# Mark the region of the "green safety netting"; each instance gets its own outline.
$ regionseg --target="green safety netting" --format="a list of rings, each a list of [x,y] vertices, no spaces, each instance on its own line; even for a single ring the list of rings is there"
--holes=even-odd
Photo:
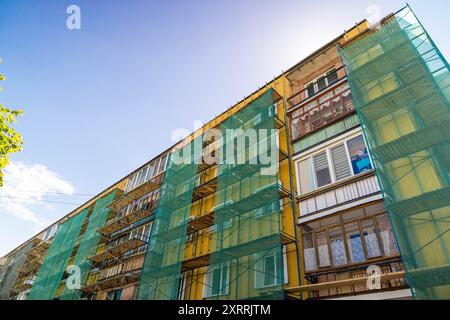
[[[212,252],[209,265],[206,269],[203,292],[203,297],[210,299],[284,299],[284,276],[283,255],[280,218],[280,194],[282,186],[278,179],[279,161],[278,133],[276,129],[276,103],[281,97],[272,89],[270,89],[221,124],[220,129],[223,140],[222,152],[224,161],[218,165],[217,184],[214,212],[214,223],[211,237],[212,243]]]
[[[80,233],[82,225],[87,214],[88,210],[83,210],[82,212],[64,222],[59,228],[49,248],[45,258],[37,274],[34,284],[29,293],[28,299],[33,300],[50,300],[54,298],[58,287],[65,271],[66,271],[66,267]]]
[[[282,237],[280,231],[280,194],[282,187],[278,180],[279,155],[275,103],[281,98],[273,89],[269,90],[219,126],[220,137],[215,141],[221,146],[214,156],[222,160],[217,168],[216,176],[203,181],[199,179],[205,163],[201,161],[203,140],[200,136],[182,148],[182,157],[171,154],[161,189],[161,193],[138,290],[138,299],[192,299],[198,297],[198,290],[202,290],[201,297],[209,299],[283,298],[284,271],[282,245]],[[212,195],[214,200],[212,223],[208,223],[208,214],[197,216],[191,215],[192,204]],[[187,162],[174,161],[183,157]],[[247,129],[262,129],[245,131]]]
[[[29,250],[33,247],[33,242],[31,242],[26,245],[20,249],[13,255],[9,257],[0,271],[0,300],[7,300],[17,294],[17,292],[13,292],[12,290],[14,286],[17,282],[19,275],[19,271],[26,261],[26,255]]]
[[[101,236],[97,230],[105,225],[109,214],[110,209],[106,207],[114,200],[116,190],[97,200],[92,213],[89,218],[86,230],[82,237],[80,244],[73,262],[73,266],[78,266],[80,269],[80,284],[85,285],[90,270],[92,266],[88,258],[96,253]],[[76,289],[65,286],[62,294],[60,297],[61,300],[75,300],[80,299],[82,294],[81,290]]]
[[[201,136],[188,144],[178,151],[170,154],[161,189],[159,201],[151,231],[143,268],[141,274],[137,296],[138,299],[177,300],[180,283],[180,278],[184,256],[187,231],[188,219],[192,204],[192,198],[198,164],[201,154]]]
[[[416,298],[423,299],[450,298],[450,260],[449,256],[450,238],[449,225],[450,217],[450,76],[448,64],[408,5],[365,36],[340,48],[341,57],[346,68],[353,98],[374,163],[385,201],[400,247],[408,281]]]

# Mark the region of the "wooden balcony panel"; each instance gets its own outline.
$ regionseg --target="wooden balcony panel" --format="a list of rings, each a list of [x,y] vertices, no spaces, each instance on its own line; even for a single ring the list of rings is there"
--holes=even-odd
[[[326,282],[314,284],[310,284],[296,287],[286,288],[285,291],[292,294],[297,293],[312,291],[324,290],[354,285],[367,283],[369,277],[356,277],[349,279],[341,280]],[[396,279],[400,279],[405,277],[405,271],[400,271],[398,272],[394,272],[380,275],[380,281],[392,280]]]
[[[160,174],[131,190],[119,197],[115,200],[108,206],[112,211],[112,215],[114,215],[114,212],[117,212],[131,203],[135,200],[152,191],[156,189],[161,185],[162,181],[163,173]]]
[[[124,253],[131,250],[135,249],[146,244],[146,242],[140,239],[136,238],[131,238],[115,246],[95,255],[90,257],[89,259],[95,263],[99,263],[112,258],[118,257]]]
[[[146,209],[142,208],[133,212],[118,219],[116,219],[108,223],[104,226],[98,230],[98,231],[104,235],[109,235],[125,227],[145,218],[150,216],[154,213],[155,207],[151,210]]]
[[[213,225],[214,223],[214,212],[212,211],[210,212],[202,215],[190,221],[188,225],[189,225],[192,230],[196,231],[207,228]]]
[[[217,177],[214,178],[200,185],[193,190],[192,202],[196,201],[213,193],[217,190]]]
[[[182,261],[181,271],[183,272],[203,267],[208,266],[210,263],[211,254],[207,254],[206,255],[202,255],[197,257]]]
[[[83,287],[82,290],[86,292],[90,293],[98,291],[104,291],[104,290],[117,287],[138,281],[140,277],[140,273],[141,269],[137,269],[130,271],[124,272],[110,277],[98,280],[97,282]]]

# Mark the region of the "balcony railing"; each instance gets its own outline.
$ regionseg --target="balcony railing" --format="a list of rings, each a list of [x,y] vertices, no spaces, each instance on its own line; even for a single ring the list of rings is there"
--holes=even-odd
[[[368,197],[379,193],[380,189],[375,174],[371,171],[344,180],[334,184],[331,184],[318,190],[305,195],[301,195],[299,198],[300,215],[302,217],[315,214],[320,213],[332,208]]]
[[[295,140],[310,134],[346,116],[351,113],[355,112],[355,109],[349,87],[347,83],[340,84],[341,85],[334,87],[311,101],[292,112],[291,117],[291,124],[292,140],[295,141]]]
[[[360,278],[364,279],[367,275],[368,265],[365,265],[337,271],[335,270],[327,273],[323,273],[312,276],[308,278],[319,284],[323,283],[323,287],[318,286],[317,290],[311,290],[311,298],[315,299],[363,294],[375,292],[368,288],[367,281],[359,282],[355,281],[355,284],[339,285],[339,280],[347,280],[352,279],[356,280]],[[376,292],[392,290],[396,290],[408,288],[406,278],[401,276],[389,279],[389,277],[383,278],[383,275],[400,274],[404,270],[400,259],[393,259],[392,261],[380,262],[374,265],[380,268],[380,288]]]

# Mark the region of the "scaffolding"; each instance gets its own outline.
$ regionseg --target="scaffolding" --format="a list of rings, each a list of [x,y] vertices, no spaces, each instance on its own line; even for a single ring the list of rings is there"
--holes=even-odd
[[[282,98],[275,90],[269,89],[265,93],[221,124],[220,129],[224,138],[223,155],[224,162],[218,166],[218,189],[215,202],[212,241],[213,250],[205,276],[204,296],[213,299],[239,300],[244,299],[284,299],[284,288],[283,245],[290,240],[281,233],[280,210],[280,199],[289,195],[289,191],[284,189],[278,178],[279,162],[278,132],[275,127],[276,103]],[[256,129],[253,133],[258,136],[252,142],[245,129]],[[249,138],[249,143],[239,146],[238,139]],[[273,161],[264,161],[266,156]]]
[[[278,129],[285,125],[277,116],[276,105],[282,97],[271,88],[219,125],[220,139],[208,144],[199,136],[170,155],[161,190],[159,202],[150,236],[149,244],[139,285],[137,299],[193,299],[198,297],[197,290],[202,290],[202,296],[207,299],[244,299],[269,298],[280,299],[284,297],[284,278],[283,245],[295,242],[294,238],[281,232],[280,211],[280,200],[291,196],[290,191],[282,186],[278,178],[279,162],[289,157],[278,145]],[[221,160],[217,166],[207,162],[202,156],[205,152]],[[213,200],[201,214],[197,209],[204,199]],[[256,140],[250,141],[246,129],[262,129],[252,131],[256,136]]]
[[[80,284],[85,284],[87,280],[90,271],[93,266],[89,257],[93,252],[97,251],[102,236],[98,231],[98,229],[104,226],[108,217],[110,209],[106,207],[114,200],[117,190],[114,191],[96,201],[93,211],[89,218],[86,230],[83,235],[74,260],[73,265],[80,268]],[[69,288],[69,286],[65,286],[62,294],[60,297],[61,300],[77,300],[81,298],[83,293],[80,288]],[[90,209],[84,209],[88,211]]]
[[[5,264],[1,269],[0,274],[0,300],[7,300],[18,293],[18,292],[14,290],[17,282],[20,278],[21,269],[26,262],[27,256],[27,252],[33,247],[34,243],[30,242],[23,247],[10,257],[8,259]]]
[[[450,76],[448,64],[410,8],[406,6],[360,37],[340,46],[340,54],[346,69],[355,104],[383,192],[385,202],[401,251],[407,279],[417,299],[450,299],[450,260],[449,256],[450,236],[448,223],[450,218]]]
[[[50,300],[55,298],[58,287],[59,286],[67,267],[68,262],[80,233],[85,219],[89,210],[85,209],[80,213],[64,222],[58,230],[49,248],[46,256],[38,272],[32,288],[31,288],[28,299],[33,300]]]
[[[180,282],[180,277],[184,255],[184,248],[188,224],[188,219],[191,207],[198,163],[201,158],[201,148],[195,148],[194,145],[198,145],[198,137],[179,150],[177,158],[173,152],[169,156],[168,163],[160,193],[158,206],[150,234],[150,238],[141,275],[137,296],[138,299],[172,300],[177,299]]]

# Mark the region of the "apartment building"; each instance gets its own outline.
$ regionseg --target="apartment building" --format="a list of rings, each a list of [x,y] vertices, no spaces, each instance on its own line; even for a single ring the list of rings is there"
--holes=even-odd
[[[339,44],[369,28],[368,24],[364,22],[326,45],[296,66],[287,76],[292,85],[292,96],[288,98],[289,106],[288,111],[292,135],[291,139],[297,187],[296,197],[300,215],[298,221],[301,232],[303,270],[305,277],[313,284],[304,288],[312,298],[336,298],[345,297],[349,299],[355,296],[378,299],[389,298],[403,298],[411,296],[404,275],[399,249],[388,217],[374,169],[356,111],[346,73],[338,52]],[[366,276],[369,268],[376,268],[376,272],[383,274],[397,274],[397,278],[383,279],[376,289],[368,288],[366,283],[356,280]]]
[[[449,240],[445,225],[448,214],[448,187],[449,157],[446,124],[449,108],[449,67],[409,8],[404,8],[382,20],[376,28],[363,21],[333,40],[178,143],[137,169],[2,258],[0,273],[0,299],[81,299],[104,300],[154,299],[396,299],[445,297],[449,293],[447,272]],[[422,98],[443,122],[423,121],[413,111]],[[388,62],[398,51],[409,54],[410,60]],[[416,72],[422,87],[415,87],[407,76]],[[424,183],[423,175],[433,177],[432,182]],[[415,156],[421,156],[422,162],[414,163]]]

